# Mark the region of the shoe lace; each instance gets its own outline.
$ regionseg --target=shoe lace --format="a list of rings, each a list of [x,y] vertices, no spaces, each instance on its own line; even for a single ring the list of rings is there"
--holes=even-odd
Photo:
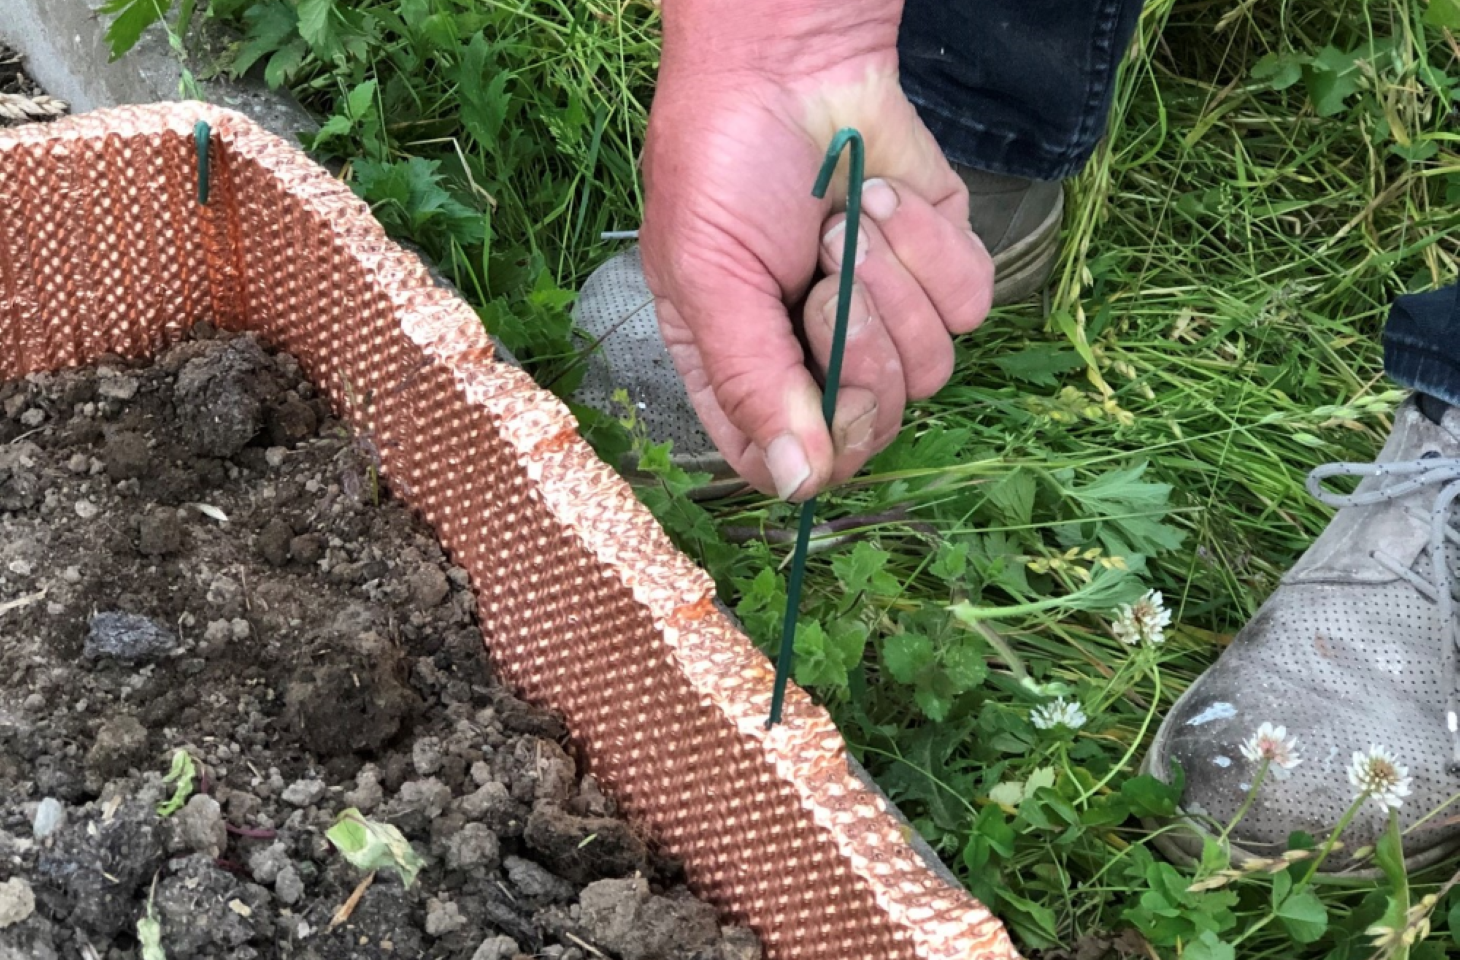
[[[1460,678],[1455,667],[1460,646],[1460,624],[1454,592],[1455,576],[1449,560],[1449,543],[1460,543],[1460,535],[1450,522],[1454,502],[1460,498],[1460,460],[1428,454],[1418,460],[1368,463],[1333,462],[1312,470],[1306,480],[1307,491],[1320,502],[1335,508],[1372,505],[1396,501],[1428,487],[1437,491],[1430,513],[1429,577],[1374,548],[1370,554],[1376,561],[1412,585],[1420,594],[1438,606],[1443,627],[1441,659],[1443,676],[1451,678],[1445,720],[1453,749],[1448,771],[1460,775]],[[1322,485],[1333,477],[1404,478],[1377,489],[1346,494],[1325,490]]]

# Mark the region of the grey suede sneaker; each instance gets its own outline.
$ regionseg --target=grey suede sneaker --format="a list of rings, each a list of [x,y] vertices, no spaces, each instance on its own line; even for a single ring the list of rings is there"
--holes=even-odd
[[[1058,257],[1064,203],[1063,184],[1001,175],[954,165],[969,190],[970,225],[988,249],[995,267],[993,302],[996,306],[1019,302],[1036,294],[1046,285]]]
[[[1282,726],[1296,741],[1297,764],[1288,769],[1273,764],[1250,810],[1230,834],[1235,859],[1281,853],[1290,833],[1301,830],[1322,841],[1336,825],[1359,791],[1356,776],[1373,746],[1387,750],[1389,761],[1376,761],[1400,807],[1407,867],[1418,868],[1444,858],[1460,845],[1460,820],[1455,809],[1431,815],[1460,793],[1460,741],[1455,710],[1456,670],[1455,544],[1460,544],[1453,504],[1460,492],[1460,411],[1445,406],[1437,424],[1411,399],[1400,407],[1388,442],[1374,464],[1330,464],[1309,475],[1309,492],[1339,509],[1330,524],[1214,665],[1179,698],[1155,737],[1145,765],[1150,772],[1169,781],[1172,763],[1179,763],[1186,779],[1179,824],[1157,837],[1167,854],[1183,860],[1200,855],[1202,838],[1221,831],[1249,793],[1257,765],[1242,748],[1264,723]],[[1325,862],[1325,872],[1369,873],[1373,862],[1355,861],[1351,852],[1375,843],[1387,820],[1387,811],[1371,796],[1343,835],[1344,849]],[[1320,485],[1333,476],[1363,477],[1353,495],[1328,493]]]
[[[588,351],[584,379],[572,399],[603,412],[614,412],[613,395],[619,388],[626,391],[649,437],[656,442],[672,441],[671,457],[676,464],[691,472],[709,472],[716,482],[708,495],[742,486],[705,431],[663,341],[650,291],[643,270],[639,247],[634,247],[605,262],[585,283],[572,310],[575,326],[591,339],[581,345]],[[619,468],[632,475],[637,464],[622,464]]]

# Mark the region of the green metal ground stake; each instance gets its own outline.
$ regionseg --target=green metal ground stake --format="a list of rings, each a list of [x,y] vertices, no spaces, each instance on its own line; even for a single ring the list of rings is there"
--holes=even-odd
[[[207,205],[209,200],[210,186],[210,155],[211,129],[209,124],[205,121],[199,121],[195,124],[194,131],[195,148],[197,159],[197,199],[200,204]]]
[[[832,345],[826,372],[822,404],[823,417],[829,432],[833,424],[854,277],[864,166],[864,144],[859,131],[844,127],[836,135],[829,146],[812,193],[818,200],[825,196],[843,149],[850,145],[849,181],[843,251],[840,268],[837,307]],[[812,497],[803,503],[787,589],[787,601],[769,718],[766,724],[768,728],[780,722],[786,686],[794,663],[794,641],[810,536],[813,528],[816,498]]]

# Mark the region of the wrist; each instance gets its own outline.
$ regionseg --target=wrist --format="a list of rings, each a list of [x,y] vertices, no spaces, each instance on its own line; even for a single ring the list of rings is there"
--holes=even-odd
[[[747,72],[792,78],[816,74],[871,57],[894,59],[904,0],[663,0],[664,37],[661,70],[689,72],[697,76]]]

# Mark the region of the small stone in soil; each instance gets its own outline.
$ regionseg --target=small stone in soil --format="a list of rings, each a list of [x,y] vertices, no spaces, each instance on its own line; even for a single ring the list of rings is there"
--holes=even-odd
[[[235,956],[225,952],[252,943],[272,942],[274,924],[269,892],[256,884],[246,882],[215,865],[211,859],[196,855],[170,864],[157,886],[155,906],[163,933],[163,945],[169,957]]]
[[[547,865],[560,875],[577,881],[628,876],[632,874],[648,872],[648,849],[624,822],[614,819],[576,817],[549,803],[540,803],[531,813],[523,836],[529,848],[541,854]]]
[[[134,897],[151,879],[162,863],[163,849],[158,834],[156,813],[149,806],[130,800],[115,810],[109,820],[93,810],[85,816],[73,817],[66,827],[56,832],[51,846],[40,851],[36,869],[40,881],[39,900],[69,907],[68,925],[110,938],[135,923]]]
[[[479,868],[487,870],[495,869],[500,859],[500,844],[496,835],[485,825],[478,823],[467,823],[447,841],[447,865],[455,869],[470,870]]]
[[[293,537],[293,530],[287,522],[277,517],[269,520],[258,534],[255,545],[261,557],[273,567],[283,567],[289,562],[290,542]]]
[[[198,794],[191,797],[182,810],[177,813],[174,821],[179,840],[190,850],[211,858],[219,858],[227,844],[227,832],[220,806],[216,799],[207,795]]]
[[[146,729],[135,717],[123,715],[111,719],[102,724],[86,757],[86,767],[88,782],[96,789],[110,779],[123,775],[146,755],[148,733]]]
[[[502,861],[509,880],[519,895],[534,907],[552,903],[568,903],[575,897],[576,891],[571,883],[553,874],[535,862],[514,856],[508,856]]]
[[[46,797],[38,803],[32,823],[32,832],[35,840],[40,841],[45,839],[65,825],[66,817],[66,805],[54,797]]]
[[[158,659],[174,652],[178,645],[178,638],[171,630],[146,617],[130,613],[107,611],[91,616],[88,633],[83,648],[83,657],[89,660],[107,657],[126,664],[136,664]]]
[[[445,902],[432,898],[427,905],[425,928],[428,935],[439,937],[460,929],[466,924],[466,918],[461,915],[460,908],[453,902]]]
[[[35,897],[29,884],[22,878],[14,877],[0,884],[0,930],[22,922],[31,916],[35,909]]]
[[[326,783],[316,779],[301,779],[289,785],[282,793],[282,798],[285,802],[297,807],[305,807],[317,803],[323,796],[326,790]]]
[[[519,955],[520,949],[517,943],[511,938],[504,935],[490,938],[483,942],[472,955],[470,960],[512,960]]]
[[[101,454],[108,476],[115,481],[144,477],[149,471],[151,457],[145,438],[138,434],[130,431],[115,431],[108,437]]]
[[[580,921],[595,943],[625,960],[659,960],[666,957],[695,955],[696,950],[711,951],[721,937],[713,908],[702,902],[689,899],[674,899],[652,895],[646,879],[636,878],[600,880],[586,887],[580,897]]]
[[[303,882],[293,864],[289,864],[279,871],[274,883],[274,890],[277,897],[285,904],[291,906],[299,901],[304,892]]]
[[[287,848],[283,842],[276,841],[268,846],[256,851],[249,857],[248,864],[253,877],[258,881],[265,884],[273,884],[284,868],[292,866],[288,854]]]
[[[168,508],[161,508],[150,511],[141,518],[138,525],[138,550],[141,554],[149,556],[165,556],[178,552],[181,546],[183,528],[175,510]]]

